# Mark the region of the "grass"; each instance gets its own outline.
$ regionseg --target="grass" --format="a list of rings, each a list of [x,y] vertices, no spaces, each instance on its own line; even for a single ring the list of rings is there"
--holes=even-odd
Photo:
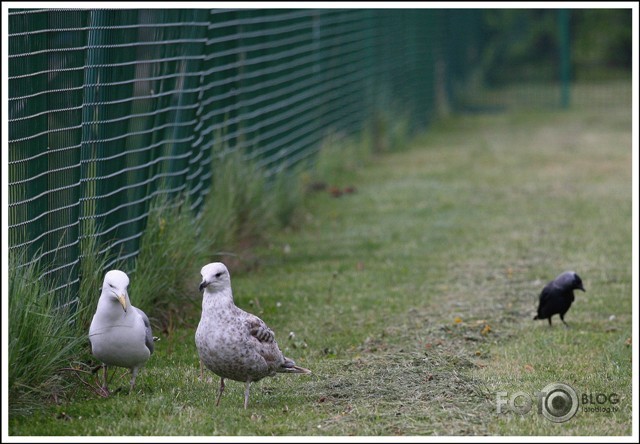
[[[626,107],[601,113],[597,110],[482,115],[454,117],[435,126],[407,150],[371,157],[363,164],[357,163],[329,182],[355,185],[358,192],[335,198],[324,190],[306,199],[300,229],[271,232],[258,249],[242,253],[230,269],[236,304],[262,317],[272,327],[285,354],[314,372],[312,376],[282,375],[253,384],[248,411],[242,408],[244,384],[229,381],[219,408],[214,406],[219,378],[212,375],[200,382],[194,338],[201,296],[195,289],[182,295],[182,305],[196,307],[193,317],[162,333],[154,355],[138,377],[136,394],[126,395],[126,390],[104,400],[80,389],[70,400],[24,415],[12,415],[9,424],[11,435],[592,435],[629,435],[631,431],[631,248],[631,120]],[[496,413],[496,392],[534,392],[553,382],[569,383],[580,393],[619,393],[619,412],[610,415],[579,411],[571,421],[555,425],[534,412],[524,416]],[[580,273],[588,293],[579,293],[566,318],[571,328],[532,321],[536,299],[544,283],[568,268]],[[242,266],[250,253],[252,267]],[[195,287],[200,276],[189,276]]]
[[[179,308],[182,304],[182,295],[194,289],[183,276],[197,273],[207,254],[207,249],[212,244],[198,241],[198,223],[189,207],[189,201],[180,197],[172,200],[161,194],[152,204],[145,231],[141,240],[139,253],[136,259],[135,268],[131,274],[129,292],[134,304],[150,314],[157,306],[156,326],[165,330],[172,329],[178,317]]]
[[[15,401],[12,406],[14,413],[29,411],[30,406],[40,402],[43,397],[55,397],[69,386],[69,382],[59,374],[58,369],[64,366],[69,355],[79,346],[80,340],[75,334],[76,329],[74,324],[78,318],[78,313],[72,309],[71,305],[58,302],[41,281],[35,279],[40,275],[38,265],[35,261],[21,267],[16,264],[25,264],[25,251],[19,251],[12,254],[12,263],[10,267],[11,297],[9,303],[9,319],[11,320],[9,328],[9,359],[11,363],[9,367],[10,397]]]

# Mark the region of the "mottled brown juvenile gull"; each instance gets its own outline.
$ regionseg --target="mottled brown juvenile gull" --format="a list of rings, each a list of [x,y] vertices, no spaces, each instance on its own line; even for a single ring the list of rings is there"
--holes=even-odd
[[[136,377],[140,368],[144,365],[154,351],[154,341],[148,317],[143,311],[131,305],[127,290],[129,279],[125,272],[118,270],[111,270],[105,275],[98,305],[89,330],[89,336],[92,354],[103,363],[103,389],[108,395],[107,380],[107,366],[116,366],[129,368],[131,372],[130,391],[134,389]]]
[[[218,405],[225,386],[224,378],[246,383],[244,405],[245,410],[248,404],[250,384],[267,376],[273,376],[277,373],[312,373],[307,369],[296,366],[294,361],[284,356],[278,346],[273,333],[261,319],[239,308],[234,304],[229,273],[224,263],[217,262],[206,265],[201,269],[202,279],[199,289],[203,291],[202,315],[195,336],[195,340],[201,363],[221,378],[219,392],[216,403]]]

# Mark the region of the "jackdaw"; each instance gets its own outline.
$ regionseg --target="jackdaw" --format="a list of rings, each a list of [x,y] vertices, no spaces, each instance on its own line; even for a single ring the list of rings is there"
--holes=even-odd
[[[575,298],[573,290],[579,289],[586,292],[583,286],[582,281],[578,274],[572,271],[567,271],[558,276],[544,287],[539,297],[539,304],[537,314],[533,319],[535,320],[542,319],[548,319],[549,325],[553,325],[551,319],[554,314],[559,314],[562,322],[567,326],[569,325],[564,321],[564,316],[570,307]]]

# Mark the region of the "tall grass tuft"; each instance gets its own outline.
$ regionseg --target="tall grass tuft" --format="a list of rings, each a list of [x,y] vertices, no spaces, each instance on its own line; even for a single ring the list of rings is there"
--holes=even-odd
[[[340,186],[351,185],[343,182],[352,177],[354,173],[363,167],[369,160],[373,152],[372,134],[368,129],[356,135],[349,137],[335,132],[329,133],[323,140],[310,172],[311,179],[307,179],[307,181],[327,183],[325,184],[329,186]]]
[[[260,238],[271,223],[270,200],[266,190],[267,181],[264,170],[258,167],[255,161],[244,157],[240,151],[227,151],[223,156],[214,156],[212,163],[213,176],[211,190],[206,199],[202,217],[202,232],[214,250],[221,251],[239,243],[253,242]]]
[[[165,194],[160,194],[151,203],[146,227],[140,243],[140,249],[135,262],[135,270],[130,270],[131,278],[129,292],[133,303],[152,316],[161,312],[166,313],[166,307],[186,301],[185,294],[189,291],[191,282],[198,282],[200,268],[206,260],[208,243],[199,236],[198,224],[189,204],[189,200],[183,196],[171,197]]]
[[[309,166],[305,163],[300,163],[287,170],[282,170],[273,176],[267,186],[267,191],[269,195],[271,216],[273,217],[277,228],[284,228],[296,225],[296,217],[304,199],[303,175],[305,170]]]
[[[42,274],[42,269],[37,262],[28,263],[26,251],[12,251],[10,255],[9,276],[9,388],[10,410],[14,412],[31,410],[39,405],[41,399],[55,397],[69,387],[69,379],[60,375],[60,369],[67,364],[69,356],[73,355],[85,338],[77,334],[76,320],[79,312],[73,304],[57,302],[59,300],[68,301],[66,297],[56,297],[53,291],[54,285],[38,279]]]
[[[101,288],[105,273],[111,269],[115,269],[120,268],[120,264],[115,260],[116,253],[109,250],[106,244],[100,244],[98,235],[99,231],[95,219],[90,218],[83,221],[83,235],[80,241],[80,245],[81,255],[79,263],[79,269],[78,320],[77,324],[80,335],[88,331],[101,292]]]

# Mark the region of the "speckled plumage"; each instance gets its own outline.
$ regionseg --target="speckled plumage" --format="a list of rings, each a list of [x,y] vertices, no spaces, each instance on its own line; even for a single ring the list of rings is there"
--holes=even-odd
[[[144,312],[131,304],[127,290],[129,279],[125,272],[118,270],[111,270],[105,275],[99,301],[89,331],[92,355],[104,363],[103,391],[108,394],[106,375],[108,366],[118,366],[130,369],[132,375],[129,390],[133,390],[138,371],[146,362],[154,351],[153,337],[149,320]]]
[[[229,273],[225,265],[219,262],[206,265],[201,270],[202,277],[201,290],[204,289],[201,318],[195,336],[196,346],[202,363],[210,370],[222,378],[216,405],[224,389],[224,378],[246,383],[244,407],[247,409],[250,383],[278,373],[310,373],[309,370],[296,366],[292,360],[284,356],[278,346],[273,333],[260,318],[239,308],[234,304]]]

